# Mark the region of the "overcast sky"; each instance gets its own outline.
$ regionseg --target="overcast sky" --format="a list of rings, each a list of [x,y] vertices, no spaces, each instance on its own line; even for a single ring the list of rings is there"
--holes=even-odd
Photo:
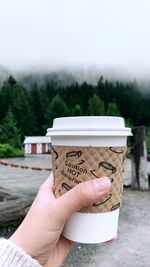
[[[51,68],[67,66],[85,66],[115,69],[124,69],[132,73],[150,73],[150,0],[0,0],[0,65],[14,69],[21,69],[35,67],[49,67]]]

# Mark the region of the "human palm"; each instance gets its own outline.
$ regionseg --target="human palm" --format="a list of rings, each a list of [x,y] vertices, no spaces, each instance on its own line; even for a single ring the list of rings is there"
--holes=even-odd
[[[56,199],[53,192],[53,176],[51,175],[43,184],[40,188],[38,193],[26,217],[22,223],[16,231],[10,238],[15,244],[23,248],[28,254],[39,262],[42,266],[47,267],[60,267],[62,263],[68,254],[74,243],[62,236],[63,229],[66,222],[69,218],[75,211],[79,210],[83,207],[101,199],[108,191],[110,187],[110,182],[108,178],[103,178],[97,179],[79,184],[69,191],[62,196]]]

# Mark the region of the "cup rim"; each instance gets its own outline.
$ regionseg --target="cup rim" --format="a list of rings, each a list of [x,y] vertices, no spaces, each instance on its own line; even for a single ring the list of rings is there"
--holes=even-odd
[[[76,117],[63,117],[54,119],[53,123],[53,127],[47,129],[47,136],[58,136],[62,135],[71,136],[85,136],[109,136],[113,135],[118,136],[132,136],[131,129],[127,127],[125,127],[124,118],[120,117],[112,116],[78,116]]]

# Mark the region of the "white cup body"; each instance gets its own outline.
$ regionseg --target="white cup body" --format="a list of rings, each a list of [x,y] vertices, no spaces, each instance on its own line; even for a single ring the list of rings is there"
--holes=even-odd
[[[112,117],[85,117],[85,121],[84,117],[66,118],[63,123],[63,118],[54,120],[52,131],[49,128],[47,135],[51,136],[52,145],[65,146],[89,146],[98,147],[125,146],[127,141],[127,135],[131,135],[130,129],[125,127],[123,118]],[[118,224],[119,214],[119,209],[110,212],[92,213],[85,213],[77,212],[73,214],[66,224],[64,228],[63,235],[67,238],[76,242],[85,243],[97,243],[104,242],[110,240],[117,235]],[[93,118],[94,118],[94,124],[93,122]]]

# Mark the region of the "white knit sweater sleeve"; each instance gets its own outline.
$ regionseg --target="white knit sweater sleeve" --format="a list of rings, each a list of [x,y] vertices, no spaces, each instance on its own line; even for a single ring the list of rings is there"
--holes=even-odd
[[[41,267],[41,265],[24,251],[23,249],[15,245],[12,241],[4,239],[0,239],[0,267]]]

